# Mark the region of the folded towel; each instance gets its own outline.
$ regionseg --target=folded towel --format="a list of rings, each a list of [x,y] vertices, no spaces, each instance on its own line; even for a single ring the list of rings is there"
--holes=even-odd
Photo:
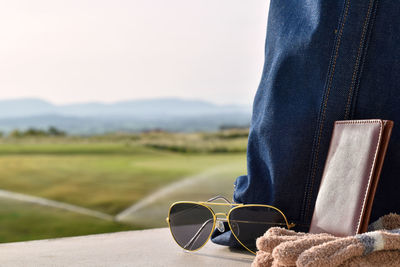
[[[348,237],[338,237],[328,234],[320,234],[298,233],[291,230],[275,227],[270,229],[261,237],[257,241],[257,246],[258,250],[257,255],[252,264],[253,267],[264,267],[302,266],[306,267],[321,266],[374,266],[378,265],[383,266],[400,266],[400,215],[394,214],[390,214],[382,217],[378,220],[370,225],[369,229],[371,232]]]

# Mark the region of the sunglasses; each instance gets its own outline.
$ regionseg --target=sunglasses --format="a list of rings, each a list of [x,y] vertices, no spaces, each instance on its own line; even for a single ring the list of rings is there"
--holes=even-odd
[[[195,251],[200,249],[207,243],[216,227],[221,232],[225,232],[224,222],[227,222],[233,235],[240,244],[251,253],[256,254],[256,239],[264,234],[270,228],[276,226],[285,227],[289,230],[296,225],[292,223],[289,224],[285,216],[282,211],[275,207],[267,205],[253,204],[240,204],[232,203],[224,197],[218,196],[203,202],[182,201],[173,203],[170,208],[166,220],[169,226],[172,236],[178,245],[187,251]],[[231,207],[228,213],[215,213],[210,206],[229,206]],[[228,203],[213,203],[211,202],[220,199]]]

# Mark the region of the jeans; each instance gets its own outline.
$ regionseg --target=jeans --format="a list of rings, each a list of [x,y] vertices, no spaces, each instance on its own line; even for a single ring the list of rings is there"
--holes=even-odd
[[[296,223],[298,231],[307,231],[311,220],[332,132],[334,121],[354,119],[389,119],[395,123],[372,210],[371,221],[390,212],[400,213],[400,129],[396,124],[400,122],[400,2],[389,0],[308,0],[304,1],[292,0],[271,0],[269,14],[265,50],[265,62],[261,81],[254,102],[247,152],[248,174],[237,178],[235,182],[234,201],[240,203],[261,203],[276,206],[285,213],[289,221]],[[215,243],[234,246],[236,244],[230,232],[221,233],[216,230],[211,238]]]

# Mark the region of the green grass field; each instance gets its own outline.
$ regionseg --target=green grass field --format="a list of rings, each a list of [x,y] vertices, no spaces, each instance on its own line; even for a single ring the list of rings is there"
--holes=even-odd
[[[70,236],[93,234],[129,230],[136,229],[134,226],[107,221],[66,211],[10,200],[0,199],[0,238],[1,242],[9,242],[31,240]]]
[[[115,215],[160,189],[187,177],[195,176],[200,173],[207,177],[199,179],[201,186],[193,184],[197,189],[193,197],[205,197],[211,194],[231,192],[234,179],[245,172],[245,159],[246,135],[242,133],[223,133],[212,134],[186,134],[150,133],[139,135],[115,135],[87,138],[27,138],[15,140],[3,139],[0,144],[0,189],[58,201],[102,212],[111,215]],[[135,220],[119,223],[99,219],[75,213],[9,199],[0,198],[0,242],[5,242],[97,233],[161,226],[164,224],[152,224],[137,219],[138,211]],[[168,209],[156,202],[143,213],[143,218],[150,217],[165,218]],[[163,204],[174,201],[178,196],[185,197],[177,193],[162,197]],[[218,170],[208,175],[207,170]]]

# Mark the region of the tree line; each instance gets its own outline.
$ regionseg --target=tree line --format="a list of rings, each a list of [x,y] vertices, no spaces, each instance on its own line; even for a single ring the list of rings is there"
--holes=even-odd
[[[10,132],[8,136],[13,138],[32,137],[41,137],[62,136],[66,136],[66,132],[56,128],[56,127],[51,126],[46,130],[34,128],[29,128],[25,130],[22,130],[16,129]],[[4,136],[4,133],[0,133],[1,136]]]

